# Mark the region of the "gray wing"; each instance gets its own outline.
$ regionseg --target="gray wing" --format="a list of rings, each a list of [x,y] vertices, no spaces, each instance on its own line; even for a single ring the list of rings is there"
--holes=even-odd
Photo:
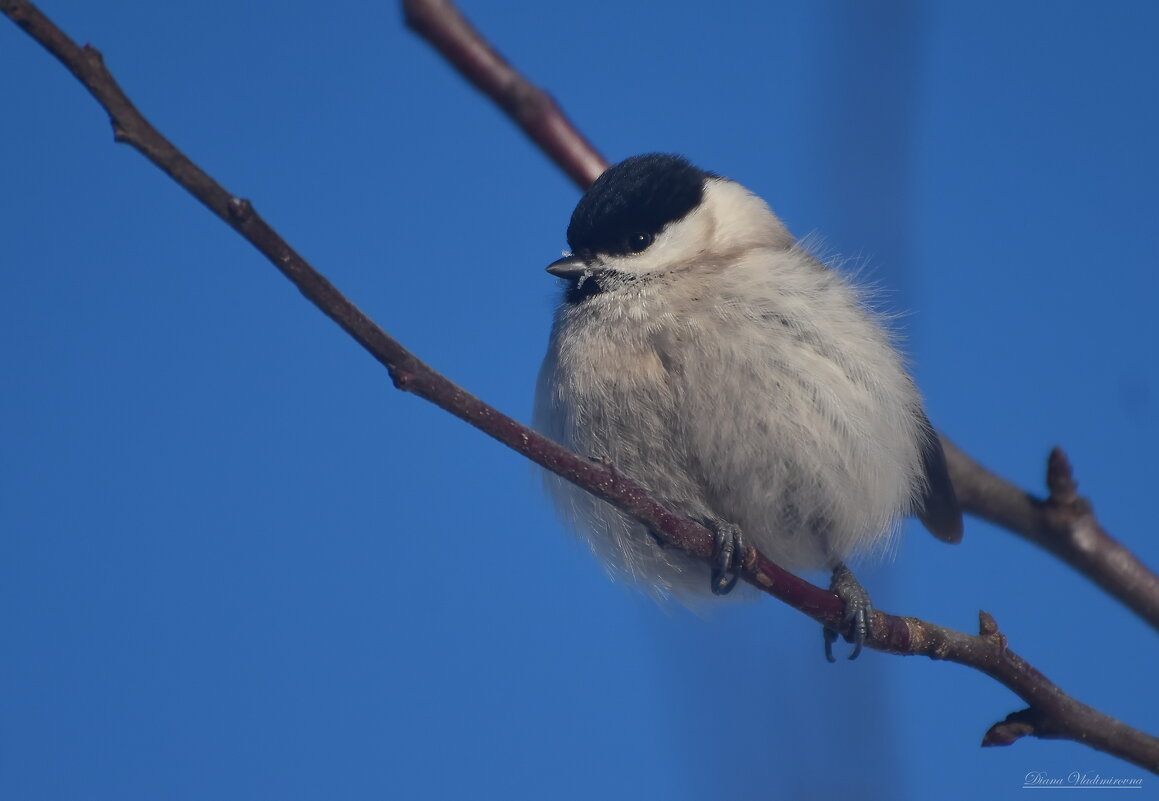
[[[920,415],[923,429],[922,458],[927,487],[916,514],[923,524],[934,536],[948,543],[958,543],[963,535],[962,512],[949,476],[944,453],[940,439],[923,411]]]

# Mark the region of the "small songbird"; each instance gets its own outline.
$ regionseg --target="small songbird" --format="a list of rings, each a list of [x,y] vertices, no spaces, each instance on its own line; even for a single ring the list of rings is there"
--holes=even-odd
[[[559,510],[586,538],[613,575],[631,578],[656,594],[686,599],[731,591],[746,544],[790,570],[832,570],[831,589],[843,599],[856,657],[870,629],[873,606],[844,562],[852,553],[886,549],[903,516],[915,513],[933,534],[949,543],[961,540],[962,520],[942,448],[890,335],[857,288],[802,247],[762,200],[734,181],[697,168],[678,155],[650,154],[630,158],[603,172],[578,203],[566,231],[570,252],[546,269],[566,282],[536,389],[535,429],[579,454],[612,464],[672,510],[704,524],[716,534],[716,555],[711,566],[669,546],[638,522],[552,473],[545,480]],[[827,658],[837,633],[825,630]]]

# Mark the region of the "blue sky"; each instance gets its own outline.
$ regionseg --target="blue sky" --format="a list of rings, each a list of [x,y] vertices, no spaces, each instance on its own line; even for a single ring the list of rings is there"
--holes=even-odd
[[[437,409],[394,390],[385,372],[233,233],[134,152],[113,144],[104,115],[74,79],[11,23],[1,24],[0,270],[0,798],[601,798],[978,798],[1016,797],[1028,771],[1144,777],[1143,771],[1072,743],[1023,741],[1003,750],[977,747],[986,727],[1022,705],[1008,690],[960,666],[868,653],[855,663],[825,664],[817,625],[773,601],[724,605],[701,618],[612,583],[555,519],[528,463]],[[1149,3],[898,3],[654,4],[599,1],[568,5],[463,3],[467,14],[513,62],[550,90],[606,157],[663,149],[741,181],[767,199],[798,235],[813,233],[886,292],[935,423],[988,466],[1037,493],[1050,446],[1064,445],[1105,526],[1152,566],[1159,565],[1151,499],[1157,479],[1159,172],[1159,11]],[[499,408],[525,421],[558,287],[542,268],[559,254],[577,191],[495,111],[404,29],[393,3],[93,3],[59,0],[42,6],[76,40],[93,43],[148,118],[231,191],[248,198],[285,237],[389,332],[446,375]],[[993,613],[1015,649],[1080,700],[1157,733],[1156,633],[1066,567],[1010,535],[970,520],[962,545],[948,548],[911,525],[893,564],[863,567],[861,578],[882,608],[970,631],[981,607]]]

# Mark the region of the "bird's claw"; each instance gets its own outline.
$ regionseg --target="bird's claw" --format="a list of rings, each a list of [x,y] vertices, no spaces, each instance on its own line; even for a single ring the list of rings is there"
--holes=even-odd
[[[723,596],[732,591],[738,581],[740,570],[745,560],[746,546],[739,526],[714,519],[708,521],[707,525],[713,531],[715,538],[715,548],[710,586],[714,594]]]
[[[833,571],[830,588],[843,602],[845,606],[843,622],[849,629],[848,641],[852,642],[854,646],[848,658],[852,660],[857,658],[861,652],[865,641],[872,635],[873,606],[868,594],[846,566],[842,562]],[[840,633],[825,626],[823,631],[826,659],[830,662],[836,661],[832,653],[832,646]]]

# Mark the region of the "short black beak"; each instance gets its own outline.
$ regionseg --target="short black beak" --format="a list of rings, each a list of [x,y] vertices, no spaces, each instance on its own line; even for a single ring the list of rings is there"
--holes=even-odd
[[[580,256],[572,255],[560,259],[550,264],[546,269],[548,273],[558,277],[570,280],[576,280],[586,273],[598,272],[601,267],[588,265]]]

